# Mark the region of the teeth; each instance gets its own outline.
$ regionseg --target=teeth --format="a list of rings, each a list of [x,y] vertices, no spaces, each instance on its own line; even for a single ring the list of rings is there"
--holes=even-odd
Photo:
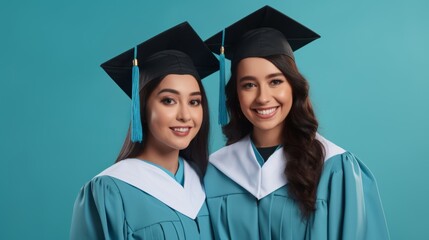
[[[189,128],[173,128],[174,131],[179,132],[185,132],[189,131]]]
[[[270,109],[260,110],[256,110],[258,114],[265,115],[267,115],[273,113],[276,109],[277,108],[272,108]]]

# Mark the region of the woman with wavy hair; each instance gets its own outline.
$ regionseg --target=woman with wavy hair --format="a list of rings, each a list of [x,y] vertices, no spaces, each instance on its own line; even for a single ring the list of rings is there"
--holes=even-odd
[[[205,179],[207,201],[215,237],[217,239],[284,239],[288,240],[303,239],[390,239],[375,179],[367,167],[351,153],[337,146],[317,133],[318,123],[309,98],[309,86],[307,80],[300,74],[295,61],[293,51],[318,38],[317,34],[272,8],[266,6],[234,24],[207,40],[206,44],[214,51],[224,42],[221,53],[231,60],[231,77],[226,87],[226,104],[230,117],[230,122],[222,129],[228,141],[225,146],[210,156],[210,162]]]
[[[70,235],[70,239],[110,239],[114,240],[127,239],[212,239],[212,232],[202,184],[202,178],[208,164],[208,146],[209,116],[207,100],[201,80],[218,69],[218,61],[188,23],[184,22],[150,39],[130,50],[102,64],[103,68],[112,78],[132,99],[133,105],[131,127],[115,164],[107,168],[83,186],[75,202]]]

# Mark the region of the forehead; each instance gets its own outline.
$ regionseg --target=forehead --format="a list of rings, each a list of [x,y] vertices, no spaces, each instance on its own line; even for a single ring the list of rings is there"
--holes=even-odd
[[[161,81],[155,90],[155,92],[161,91],[163,89],[172,89],[177,91],[180,93],[185,95],[193,92],[197,92],[201,91],[199,86],[198,81],[194,76],[187,74],[167,74]]]
[[[266,59],[262,58],[254,57],[248,57],[250,58],[245,58],[240,61],[237,66],[237,75],[239,78],[245,76],[256,76],[254,77],[260,76],[264,77],[267,75],[278,73],[282,72],[272,63]]]

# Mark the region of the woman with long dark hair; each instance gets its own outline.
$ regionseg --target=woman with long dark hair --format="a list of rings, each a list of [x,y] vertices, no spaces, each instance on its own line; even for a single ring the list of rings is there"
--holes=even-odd
[[[298,70],[293,51],[318,38],[317,34],[272,8],[266,6],[225,29],[224,33],[218,33],[205,42],[213,51],[223,54],[231,60],[231,77],[226,87],[226,105],[231,121],[222,129],[227,139],[227,145],[210,156],[210,162],[205,179],[207,202],[216,239],[285,239],[289,240],[304,239],[388,239],[389,236],[375,179],[367,167],[351,153],[337,146],[317,133],[318,125],[309,96],[309,84]],[[222,51],[217,50],[223,41]]]
[[[103,68],[122,89],[132,98],[133,104],[131,126],[115,164],[103,171],[86,184],[81,190],[75,203],[71,228],[71,239],[211,239],[212,234],[202,184],[202,177],[206,169],[208,160],[208,143],[209,119],[207,99],[201,80],[218,69],[218,61],[186,21],[156,36],[128,51],[102,64]]]

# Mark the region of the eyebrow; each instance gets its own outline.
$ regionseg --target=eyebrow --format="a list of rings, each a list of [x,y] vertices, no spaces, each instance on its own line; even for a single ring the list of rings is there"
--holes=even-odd
[[[268,79],[280,76],[284,76],[284,74],[280,72],[276,73],[273,73],[266,76],[265,78]],[[256,80],[256,77],[252,76],[245,76],[241,78],[240,77],[239,82],[240,82],[248,80]]]
[[[159,91],[157,95],[161,95],[159,94],[166,92],[171,93],[176,95],[180,95],[180,92],[174,89],[165,88],[167,89],[163,89]],[[191,96],[200,95],[201,95],[201,92],[197,91],[199,92],[194,92],[190,93]]]
[[[267,79],[276,77],[280,76],[284,76],[284,74],[280,72],[276,73],[270,74],[267,76],[266,77]]]
[[[238,82],[241,82],[249,80],[256,80],[256,78],[252,76],[245,76],[241,78],[240,78]]]

